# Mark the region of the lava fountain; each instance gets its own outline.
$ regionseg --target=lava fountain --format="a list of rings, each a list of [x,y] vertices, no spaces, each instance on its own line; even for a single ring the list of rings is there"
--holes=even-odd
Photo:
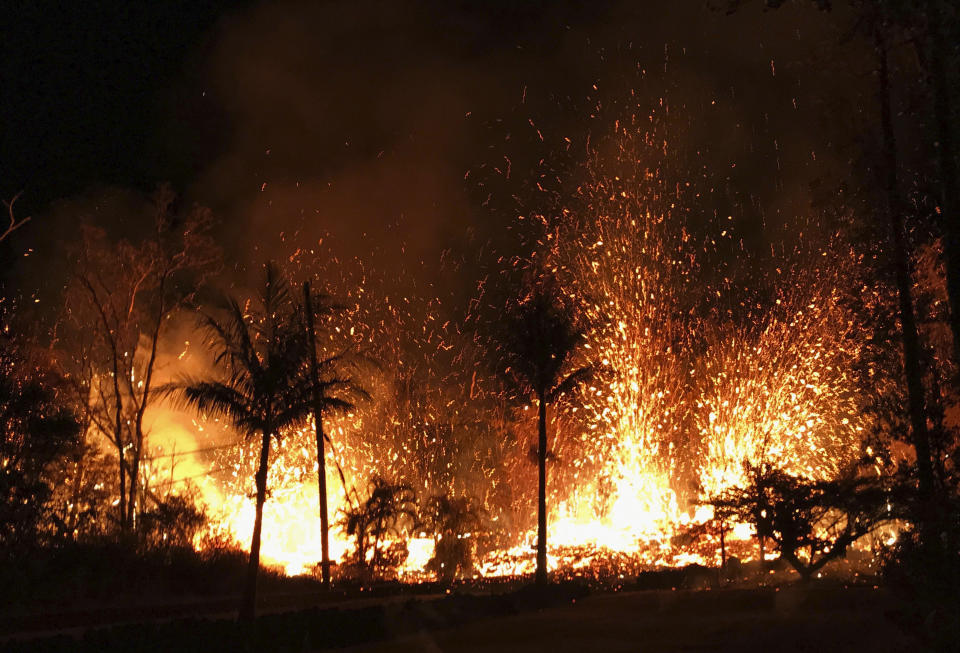
[[[765,261],[770,274],[733,281],[734,262],[717,253],[716,241],[734,242],[730,225],[695,224],[690,186],[667,181],[658,163],[666,155],[664,141],[654,135],[649,118],[616,122],[611,135],[591,148],[571,201],[551,218],[540,216],[539,252],[566,292],[580,304],[591,327],[582,356],[596,365],[598,375],[574,403],[554,411],[548,481],[551,567],[579,568],[591,562],[593,551],[611,550],[641,565],[714,561],[714,554],[684,549],[670,538],[682,527],[711,520],[712,512],[699,501],[743,481],[743,463],[769,462],[809,478],[829,478],[859,454],[863,433],[870,429],[858,408],[856,366],[864,333],[848,301],[857,256],[836,237]],[[331,515],[352,502],[350,490],[378,474],[408,482],[424,498],[433,492],[474,493],[491,515],[528,510],[535,473],[521,440],[508,447],[493,446],[503,435],[482,421],[495,390],[476,391],[478,363],[469,350],[472,324],[440,319],[433,299],[413,319],[389,301],[381,312],[361,307],[374,293],[366,279],[357,293],[350,336],[372,345],[385,336],[406,345],[391,344],[388,367],[396,374],[374,393],[374,404],[333,422],[327,464]],[[320,557],[313,433],[306,430],[285,434],[271,464],[263,543],[263,556],[294,574],[310,569]],[[220,527],[242,544],[252,524],[252,455],[240,448],[215,463],[226,474],[205,484]],[[477,567],[485,576],[533,571],[532,532],[525,526],[512,530],[513,544],[491,551]],[[417,574],[432,552],[432,541],[416,540],[402,573]],[[336,530],[331,536],[331,556],[343,561],[350,545]],[[531,412],[521,410],[511,431],[530,437]],[[422,399],[398,401],[400,387],[417,388]],[[735,528],[735,537],[749,537],[749,529]]]
[[[731,238],[730,227],[697,226],[686,204],[689,184],[666,183],[658,166],[667,146],[650,131],[651,119],[616,122],[613,136],[592,150],[574,199],[556,221],[540,218],[546,228],[540,244],[568,293],[580,301],[592,326],[587,353],[599,368],[598,380],[581,401],[581,420],[572,433],[559,433],[556,447],[571,469],[551,470],[554,498],[550,542],[558,547],[586,545],[642,554],[647,562],[677,563],[696,559],[668,543],[679,526],[712,519],[712,510],[697,502],[744,481],[744,464],[768,463],[809,478],[829,478],[859,455],[866,426],[857,402],[856,365],[864,332],[848,302],[857,256],[837,238],[826,238],[819,246],[801,239],[802,246],[766,264],[772,273],[747,279],[752,292],[735,292],[734,283],[714,269],[706,275],[700,260],[713,258],[712,268],[730,269],[732,264],[717,265],[716,240]]]

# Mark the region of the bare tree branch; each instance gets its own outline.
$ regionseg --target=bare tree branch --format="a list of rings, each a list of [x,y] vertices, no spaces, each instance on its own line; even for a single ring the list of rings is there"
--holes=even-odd
[[[4,200],[3,202],[7,209],[9,220],[9,224],[4,232],[0,236],[0,243],[15,231],[31,220],[31,216],[17,220],[14,211],[14,207],[15,203],[24,191],[20,191],[9,201]]]

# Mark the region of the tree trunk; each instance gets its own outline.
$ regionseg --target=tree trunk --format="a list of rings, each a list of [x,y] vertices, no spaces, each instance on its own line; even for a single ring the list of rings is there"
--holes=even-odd
[[[720,520],[720,534],[721,563],[720,568],[722,572],[725,568],[726,564],[726,554],[725,537],[726,525],[725,520]]]
[[[376,525],[371,565],[371,570],[372,574],[378,574],[380,566],[380,546],[381,534],[383,530],[382,520],[378,517]]]
[[[115,412],[114,419],[115,441],[118,451],[119,483],[119,499],[120,527],[122,532],[126,532],[128,526],[126,508],[126,466],[124,446],[122,414],[122,401],[120,392],[118,354],[116,345],[111,342],[113,366],[114,406]]]
[[[540,391],[539,396],[539,426],[538,449],[538,519],[536,581],[537,585],[546,585],[548,577],[547,560],[547,521],[546,498],[546,457],[547,453],[546,408],[545,391]]]
[[[261,540],[263,509],[266,497],[267,477],[271,434],[267,431],[263,435],[258,469],[256,475],[256,502],[255,517],[247,573],[239,617],[241,621],[252,621],[255,616],[255,612]]]
[[[932,494],[932,466],[929,437],[927,429],[919,338],[912,300],[912,284],[909,259],[897,185],[897,165],[896,144],[891,115],[887,45],[881,27],[876,27],[875,40],[879,63],[879,96],[884,157],[883,183],[887,196],[887,206],[898,296],[904,358],[904,365],[908,394],[909,415],[917,462],[921,528],[929,522],[929,507]]]
[[[68,516],[69,539],[75,540],[78,533],[79,523],[81,492],[83,484],[85,468],[85,455],[81,454],[79,458],[74,465],[74,471],[75,471],[71,496],[71,507]]]
[[[120,524],[121,532],[126,532],[126,481],[124,455],[122,441],[117,441],[119,477],[119,500]]]
[[[366,524],[361,525],[365,529],[360,531],[361,534],[358,536],[357,555],[357,563],[358,567],[363,575],[366,564],[366,550],[368,545],[367,541],[367,537],[365,533]]]
[[[90,279],[81,274],[79,278],[90,294],[91,300],[99,315],[101,324],[104,329],[103,335],[110,348],[112,371],[113,398],[115,411],[114,418],[114,442],[118,451],[119,485],[119,524],[122,532],[127,531],[126,510],[126,482],[122,411],[122,396],[120,392],[119,348],[111,325],[99,296]]]
[[[330,590],[329,529],[327,491],[325,473],[325,454],[322,407],[319,395],[319,368],[316,350],[312,303],[309,280],[303,286],[308,345],[310,349],[312,380],[314,386],[313,395],[314,404],[313,408],[318,466],[318,488],[321,526],[321,547],[322,551],[321,568],[323,588]]]
[[[946,59],[948,55],[943,33],[944,18],[939,5],[939,0],[927,0],[927,25],[930,41],[930,80],[933,91],[934,116],[937,128],[937,152],[941,189],[940,222],[943,228],[944,248],[946,256],[946,277],[950,308],[950,323],[953,334],[954,354],[955,362],[960,366],[960,214],[960,196],[954,147],[949,83]]]
[[[136,518],[136,510],[140,478],[140,472],[142,440],[137,441],[138,437],[134,434],[132,445],[133,453],[129,473],[129,479],[126,522],[129,528],[135,532],[137,527]]]
[[[140,466],[143,455],[145,436],[143,427],[145,414],[149,405],[154,371],[158,355],[159,338],[164,318],[167,313],[167,306],[165,300],[165,292],[167,284],[168,273],[164,272],[160,278],[158,291],[159,299],[154,325],[150,336],[151,340],[150,353],[143,371],[143,382],[141,394],[138,401],[132,374],[128,376],[128,385],[131,398],[136,406],[133,440],[134,445],[131,469],[130,497],[127,508],[128,512],[128,523],[136,529],[137,507],[137,499],[139,491],[140,475]],[[131,361],[131,368],[135,363]]]

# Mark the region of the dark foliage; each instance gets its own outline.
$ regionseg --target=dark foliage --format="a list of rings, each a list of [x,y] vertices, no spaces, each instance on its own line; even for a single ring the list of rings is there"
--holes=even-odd
[[[76,542],[66,542],[9,560],[0,566],[0,583],[6,589],[0,599],[1,611],[11,617],[18,612],[36,612],[47,615],[48,623],[52,615],[87,609],[95,610],[100,605],[121,611],[135,606],[160,602],[167,603],[188,600],[192,597],[230,597],[225,603],[225,611],[235,604],[234,597],[243,590],[243,573],[247,566],[248,554],[230,543],[207,542],[199,552],[192,547],[171,545],[160,548],[148,549],[126,538],[103,538]],[[261,569],[260,584],[265,587],[284,588],[294,585],[294,579],[286,579],[279,572]]]
[[[68,447],[64,454],[56,459],[48,469],[52,492],[47,504],[47,526],[52,542],[60,544],[70,541],[91,541],[106,536],[114,530],[117,524],[116,512],[113,508],[113,500],[118,494],[116,479],[116,462],[111,456],[92,443],[83,440],[83,435]]]
[[[895,545],[884,553],[883,572],[887,583],[904,598],[916,631],[937,650],[948,650],[960,641],[960,622],[956,619],[960,611],[960,597],[957,592],[960,582],[960,497],[955,493],[943,497],[931,537],[922,537],[918,528],[901,534]]]
[[[850,545],[891,518],[889,490],[873,479],[850,473],[833,481],[815,481],[802,478],[765,465],[748,468],[750,484],[743,488],[733,488],[710,502],[718,509],[737,520],[754,524],[758,537],[770,539],[781,556],[806,580],[829,562],[845,555]]]
[[[195,497],[188,495],[171,495],[158,499],[150,509],[141,513],[138,528],[138,536],[147,549],[163,551],[178,548],[189,549],[193,547],[195,539],[207,522],[206,514],[198,507]]]
[[[585,327],[580,324],[577,310],[554,283],[545,280],[534,285],[509,312],[504,327],[501,344],[506,376],[512,380],[526,397],[533,394],[551,403],[586,379],[589,368],[569,370],[573,356],[584,339]]]
[[[433,535],[435,542],[435,552],[426,569],[436,574],[439,580],[449,582],[458,578],[471,575],[474,569],[474,559],[478,530],[482,527],[483,511],[474,505],[469,497],[452,497],[445,495],[439,495],[428,500],[421,515],[421,527],[427,532]]]
[[[404,562],[407,556],[404,540],[416,523],[417,515],[417,501],[411,487],[405,484],[393,484],[378,476],[370,480],[368,497],[347,509],[340,520],[340,526],[347,535],[355,539],[354,564],[358,574],[362,578],[386,576]]]
[[[49,520],[47,502],[52,493],[50,469],[54,462],[76,443],[79,427],[76,417],[60,400],[57,391],[58,381],[52,373],[31,363],[5,341],[0,356],[0,546],[7,552],[32,547],[40,543],[41,534]]]

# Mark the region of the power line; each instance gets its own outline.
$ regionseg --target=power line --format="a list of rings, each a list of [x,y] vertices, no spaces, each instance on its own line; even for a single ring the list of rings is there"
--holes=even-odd
[[[229,472],[230,470],[223,469],[219,470],[212,470],[212,469],[205,472],[176,479],[170,479],[149,484],[149,488],[155,488],[162,487],[200,478],[212,476]]]
[[[144,462],[148,462],[160,459],[182,455],[188,455],[236,447],[240,446],[244,443],[242,440],[233,443],[211,446],[192,450],[182,451],[174,451],[169,453],[153,455],[154,456],[145,457],[141,459]]]

